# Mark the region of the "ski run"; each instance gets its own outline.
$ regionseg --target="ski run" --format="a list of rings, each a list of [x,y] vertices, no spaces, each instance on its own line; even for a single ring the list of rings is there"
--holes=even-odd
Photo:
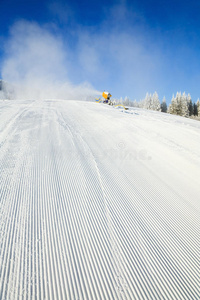
[[[199,232],[200,216],[200,122],[185,118],[162,113],[133,108],[127,110],[93,102],[53,100],[35,101],[0,101],[0,300],[29,299],[66,300],[147,299],[200,299],[200,236]]]

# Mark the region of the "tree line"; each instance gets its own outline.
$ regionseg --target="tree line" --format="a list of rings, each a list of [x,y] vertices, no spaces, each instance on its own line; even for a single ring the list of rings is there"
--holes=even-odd
[[[152,94],[147,93],[145,99],[139,101],[139,102],[135,100],[133,101],[128,98],[128,97],[113,100],[114,104],[120,103],[126,106],[143,108],[145,109],[163,112],[186,117],[190,117],[194,116],[195,117],[199,116],[200,118],[200,100],[198,99],[196,103],[192,101],[190,94],[183,93],[179,92],[177,92],[176,96],[172,96],[171,102],[168,107],[167,105],[165,96],[162,101],[161,103],[160,101],[157,92],[155,92],[155,93],[151,95]]]

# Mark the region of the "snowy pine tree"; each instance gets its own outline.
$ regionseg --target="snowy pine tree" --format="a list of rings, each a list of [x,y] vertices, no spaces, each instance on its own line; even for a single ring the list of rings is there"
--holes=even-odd
[[[150,96],[147,92],[145,99],[144,100],[143,108],[147,109],[151,109],[152,105],[152,98],[150,93]]]
[[[181,98],[181,92],[177,92],[176,97],[176,114],[181,116],[182,114],[182,98],[181,100],[182,96]]]
[[[128,106],[130,106],[130,101],[128,97],[126,96],[123,102],[123,105]]]
[[[185,117],[189,117],[189,112],[188,103],[188,99],[185,93],[185,91],[182,96],[180,98],[180,115]]]
[[[194,113],[194,109],[192,101],[190,94],[188,94],[187,99],[189,114],[189,116],[192,116]]]
[[[199,117],[200,115],[200,100],[198,98],[197,103],[197,111]]]
[[[193,105],[193,114],[194,116],[198,116],[198,110],[197,105],[195,102]]]
[[[139,109],[140,108],[144,108],[144,105],[145,99],[141,100],[140,100],[138,104]]]
[[[179,115],[181,116],[188,117],[189,115],[188,102],[187,97],[185,93],[184,92],[182,96],[181,93],[182,92],[177,92],[176,97],[173,96],[172,99],[171,104],[169,106],[168,112],[171,114]]]
[[[166,98],[164,97],[161,104],[161,112],[167,113],[165,112],[167,112],[167,109]]]
[[[171,103],[168,108],[168,112],[171,114],[177,114],[177,98],[174,97],[174,94],[172,97]]]
[[[161,108],[159,98],[157,92],[156,92],[152,95],[148,93],[146,95],[145,99],[142,101],[140,101],[140,107],[150,110],[161,111]]]
[[[136,100],[136,98],[133,102],[133,107],[139,107],[139,104]]]
[[[157,92],[154,92],[153,96],[152,97],[152,104],[151,109],[157,111],[161,111],[161,106],[159,98]]]

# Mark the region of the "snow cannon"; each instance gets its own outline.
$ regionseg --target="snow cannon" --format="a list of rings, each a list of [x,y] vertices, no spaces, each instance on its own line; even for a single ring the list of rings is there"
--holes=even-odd
[[[105,91],[104,91],[102,95],[105,99],[106,100],[111,100],[109,99],[113,96],[111,94]]]
[[[110,99],[112,96],[109,92],[104,91],[102,95],[105,100],[104,99],[103,103],[106,103],[110,105],[114,105],[113,104]]]

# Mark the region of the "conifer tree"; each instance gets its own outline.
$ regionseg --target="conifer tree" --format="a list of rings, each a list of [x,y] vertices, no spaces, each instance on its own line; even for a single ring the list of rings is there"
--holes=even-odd
[[[130,105],[130,101],[128,97],[126,96],[123,102],[124,105],[129,106]]]
[[[185,91],[182,96],[180,98],[180,115],[185,117],[189,117],[189,112],[188,103],[188,99],[185,93]]]
[[[143,108],[147,109],[151,109],[152,105],[152,97],[150,93],[150,96],[147,92],[145,99],[144,98],[144,103]]]
[[[198,116],[198,112],[197,105],[195,102],[193,105],[193,114],[194,116]]]
[[[164,97],[161,104],[161,112],[165,112],[166,114],[167,110],[166,98]]]
[[[168,112],[171,114],[179,115],[181,116],[188,117],[189,115],[189,111],[188,106],[187,97],[185,93],[184,92],[182,96],[181,93],[182,92],[177,92],[176,97],[173,96],[172,99],[171,104],[169,106]]]
[[[197,111],[199,117],[200,115],[200,100],[198,98],[197,103]]]
[[[187,99],[188,104],[189,116],[192,116],[194,113],[194,109],[192,101],[190,94],[188,94]]]
[[[182,101],[181,92],[177,92],[176,97],[176,114],[181,116],[182,114]]]
[[[177,96],[176,98],[173,94],[171,102],[168,108],[168,113],[173,114],[177,114]]]
[[[161,111],[161,106],[159,98],[157,92],[154,92],[153,96],[152,97],[152,104],[151,109],[157,111]]]
[[[136,98],[133,102],[133,107],[139,107],[139,104],[136,100]]]

